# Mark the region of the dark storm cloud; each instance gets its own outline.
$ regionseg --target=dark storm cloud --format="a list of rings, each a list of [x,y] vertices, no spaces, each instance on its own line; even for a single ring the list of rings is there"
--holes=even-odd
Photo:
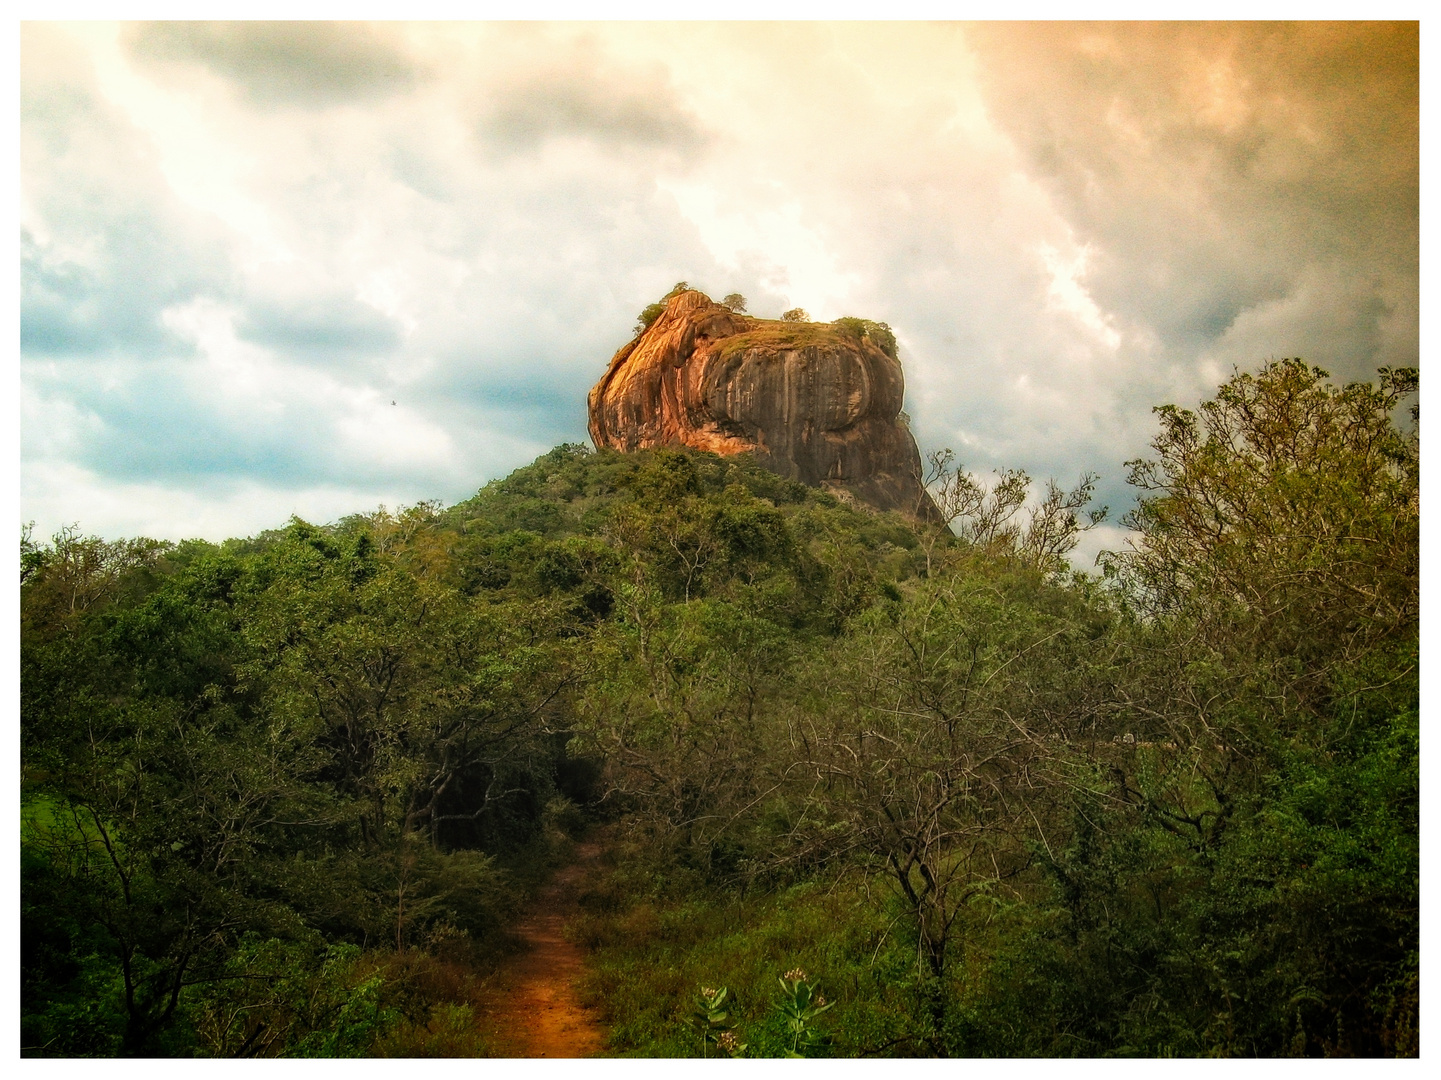
[[[706,136],[698,119],[680,103],[665,69],[654,66],[630,70],[606,61],[589,42],[582,40],[547,54],[535,48],[534,32],[526,30],[498,36],[495,46],[502,57],[495,75],[483,91],[479,112],[479,131],[487,145],[503,154],[533,150],[553,138],[580,138],[608,148],[634,147],[693,152],[705,144]]]
[[[134,55],[142,60],[198,62],[232,81],[254,104],[320,106],[372,98],[409,89],[417,79],[417,69],[380,29],[363,24],[324,22],[255,22],[162,22],[138,24],[127,32],[127,44]]]
[[[482,121],[482,130],[491,142],[512,150],[531,150],[550,137],[585,137],[604,144],[666,145],[684,149],[697,145],[702,137],[692,119],[669,103],[634,94],[617,99],[611,95],[611,88],[565,74],[551,80],[538,79],[504,89],[504,97]]]
[[[1415,305],[1419,198],[1417,24],[1155,24],[986,24],[974,28],[991,110],[1053,193],[1080,239],[1098,248],[1087,274],[1087,287],[1102,307],[1155,329],[1169,345],[1188,352],[1218,344],[1247,314],[1298,298],[1318,274],[1341,278],[1348,287],[1316,290],[1316,314],[1335,320],[1334,303],[1347,308],[1340,321],[1353,329],[1330,345],[1303,333],[1326,354],[1317,358],[1360,376],[1380,362],[1406,362],[1416,339],[1373,332],[1385,312]],[[1281,336],[1272,347],[1285,354],[1297,346]]]

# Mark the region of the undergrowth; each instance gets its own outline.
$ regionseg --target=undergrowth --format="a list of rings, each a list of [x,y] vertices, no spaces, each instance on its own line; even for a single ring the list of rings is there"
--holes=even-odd
[[[665,888],[651,888],[633,872],[619,871],[580,898],[584,913],[568,927],[571,939],[588,951],[587,971],[579,988],[583,1003],[600,1011],[614,1055],[641,1057],[702,1057],[702,1037],[685,1021],[700,988],[727,986],[730,1024],[751,1057],[784,1057],[794,1038],[777,1006],[783,995],[781,977],[802,970],[819,993],[835,1003],[817,1023],[830,1043],[812,1055],[843,1057],[919,1053],[924,1033],[917,1029],[915,953],[884,897],[868,894],[855,879],[806,882],[757,896],[671,881]]]

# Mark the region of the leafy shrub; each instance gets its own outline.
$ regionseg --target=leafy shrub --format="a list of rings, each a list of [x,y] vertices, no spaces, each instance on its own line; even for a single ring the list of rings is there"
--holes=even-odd
[[[245,935],[230,960],[230,977],[217,980],[195,996],[190,1008],[200,1047],[209,1055],[227,1057],[364,1057],[377,1039],[399,1020],[398,1012],[381,1004],[382,975],[360,962],[361,949],[348,945],[330,946],[262,938],[253,933]]]
[[[897,348],[895,335],[887,323],[846,316],[833,321],[831,325],[844,335],[860,340],[868,341],[887,355],[897,359]]]

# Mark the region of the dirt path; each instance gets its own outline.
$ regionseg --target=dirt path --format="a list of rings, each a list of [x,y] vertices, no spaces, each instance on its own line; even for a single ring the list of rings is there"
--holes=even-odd
[[[603,845],[594,841],[578,845],[576,862],[559,870],[535,899],[527,916],[513,929],[531,947],[509,964],[504,979],[507,989],[496,1010],[487,1018],[507,1056],[530,1058],[575,1058],[598,1056],[604,1049],[604,1034],[593,1014],[581,1006],[573,985],[583,969],[582,951],[562,935],[563,923],[577,911],[576,900],[580,885],[595,868]]]

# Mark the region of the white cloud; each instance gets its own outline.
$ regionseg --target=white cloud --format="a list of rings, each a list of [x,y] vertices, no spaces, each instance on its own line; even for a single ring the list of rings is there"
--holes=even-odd
[[[778,189],[769,201],[741,209],[732,197],[729,207],[723,204],[728,195],[709,182],[690,182],[662,177],[656,185],[675,199],[683,216],[693,225],[720,266],[737,273],[747,261],[762,260],[766,266],[776,268],[760,280],[765,288],[789,297],[788,307],[804,303],[811,317],[825,322],[838,317],[863,277],[857,271],[846,272],[819,232],[805,223],[802,201]],[[773,318],[781,312],[765,312],[752,305],[753,312]]]
[[[1083,284],[1091,249],[1088,245],[1082,245],[1071,258],[1065,258],[1050,244],[1043,243],[1038,251],[1050,278],[1048,293],[1052,308],[1072,315],[1100,340],[1108,351],[1114,352],[1120,344],[1121,336],[1113,327],[1113,318],[1102,311]]]
[[[385,400],[375,387],[347,385],[326,373],[282,362],[269,351],[238,340],[234,329],[235,310],[204,298],[165,313],[164,322],[197,345],[199,358],[186,366],[185,376],[194,402],[233,425],[283,425],[298,436],[305,431],[339,460],[411,473],[454,469],[458,464],[450,434],[408,404],[403,407]]]
[[[419,501],[407,491],[325,486],[280,491],[271,484],[248,482],[198,490],[191,486],[122,482],[66,462],[42,462],[29,465],[21,478],[22,520],[35,522],[36,539],[47,538],[66,526],[78,525],[82,532],[113,536],[140,536],[173,541],[195,538],[215,540],[236,536],[248,536],[283,525],[292,514],[313,523],[325,523],[384,505],[393,508]]]
[[[218,216],[242,243],[241,266],[256,267],[268,261],[286,261],[295,257],[277,238],[269,210],[247,190],[247,180],[263,166],[256,156],[241,148],[208,113],[206,100],[198,94],[169,92],[134,70],[119,41],[119,28],[113,24],[77,23],[73,32],[88,44],[99,93],[151,140],[157,152],[157,164],[171,191],[190,208]]]

